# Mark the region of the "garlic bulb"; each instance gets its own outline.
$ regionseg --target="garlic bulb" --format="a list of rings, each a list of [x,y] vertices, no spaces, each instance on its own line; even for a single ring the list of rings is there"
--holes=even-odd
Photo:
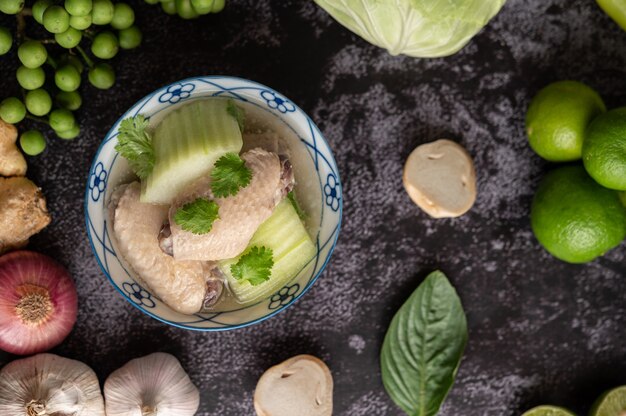
[[[14,361],[5,366],[0,372],[0,415],[23,416],[105,416],[104,405],[98,378],[91,368],[81,362],[65,358],[52,354],[39,354],[31,357]]]
[[[154,353],[147,356],[129,361],[127,364],[112,373],[105,382],[104,390],[107,416],[193,416],[199,407],[199,392],[192,382],[179,362],[174,356],[164,353]]]

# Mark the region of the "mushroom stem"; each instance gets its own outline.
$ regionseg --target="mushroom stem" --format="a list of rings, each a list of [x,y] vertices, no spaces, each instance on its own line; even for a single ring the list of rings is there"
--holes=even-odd
[[[154,406],[143,405],[141,410],[142,412],[142,416],[157,416],[158,412],[157,408]]]
[[[39,401],[33,400],[31,402],[27,404],[26,408],[29,416],[42,416],[46,415],[46,413],[45,404]]]

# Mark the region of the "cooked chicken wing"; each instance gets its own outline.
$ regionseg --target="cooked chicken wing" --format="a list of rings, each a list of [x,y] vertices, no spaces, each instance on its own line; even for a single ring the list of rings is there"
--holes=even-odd
[[[192,185],[190,189],[183,191],[170,208],[169,217],[172,241],[171,245],[173,257],[177,260],[194,260],[211,261],[232,258],[242,253],[258,228],[272,213],[275,207],[293,187],[294,180],[291,166],[287,160],[283,160],[276,154],[257,148],[244,153],[241,157],[252,172],[252,178],[248,186],[242,189],[234,196],[223,198],[215,198],[210,189],[210,178],[203,178]],[[210,233],[198,235],[183,230],[172,220],[178,208],[201,197],[213,200],[219,205],[219,218],[214,222]]]

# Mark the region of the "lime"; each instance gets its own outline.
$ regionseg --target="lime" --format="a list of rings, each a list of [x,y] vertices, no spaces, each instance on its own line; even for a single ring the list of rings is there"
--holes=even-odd
[[[596,0],[598,4],[622,29],[626,30],[626,3],[622,0]]]
[[[590,413],[590,416],[626,416],[626,386],[621,386],[607,392],[602,395],[595,403]]]
[[[539,406],[527,411],[521,416],[576,416],[575,414],[566,409],[560,407],[545,405],[543,406]]]
[[[586,85],[575,81],[561,81],[550,84],[539,92],[532,100],[526,116],[526,128],[531,148],[540,156],[547,160],[556,162],[573,161],[581,158],[581,154],[585,130],[590,122],[597,116],[606,111],[606,107],[598,94]]]
[[[554,256],[569,263],[582,263],[590,261],[620,244],[626,236],[626,209],[621,203],[617,192],[598,185],[586,172],[581,165],[561,167],[549,172],[541,182],[533,200],[531,210],[531,226],[536,237],[543,247]]]
[[[600,184],[608,188],[619,190],[626,190],[626,107],[612,110],[597,117],[588,127],[583,147],[583,162],[589,174]]]

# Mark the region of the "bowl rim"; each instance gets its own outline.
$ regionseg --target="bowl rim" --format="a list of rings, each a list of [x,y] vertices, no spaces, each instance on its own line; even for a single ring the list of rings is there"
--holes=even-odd
[[[338,166],[331,147],[319,128],[313,121],[308,114],[304,111],[288,97],[272,88],[258,82],[235,76],[221,75],[207,75],[190,77],[175,81],[158,88],[139,99],[124,112],[113,124],[101,141],[93,156],[87,176],[84,198],[83,207],[88,240],[92,252],[102,273],[106,276],[109,282],[114,288],[125,300],[137,309],[156,320],[171,326],[183,329],[201,332],[220,332],[245,328],[262,322],[279,314],[297,302],[304,294],[308,292],[324,271],[330,260],[338,241],[343,219],[343,183],[340,178]],[[317,131],[318,137],[327,147],[330,151],[330,160],[336,167],[336,179],[342,195],[339,199],[338,220],[336,232],[327,256],[319,270],[299,294],[294,297],[291,301],[266,315],[241,324],[230,325],[221,327],[196,327],[171,321],[141,307],[137,304],[118,286],[104,267],[95,247],[93,240],[88,209],[90,190],[90,174],[95,168],[98,162],[98,157],[116,127],[129,113],[143,102],[148,100],[159,92],[164,91],[171,87],[188,82],[208,79],[212,80],[221,79],[232,80],[252,84],[284,97],[305,117],[310,126]]]

